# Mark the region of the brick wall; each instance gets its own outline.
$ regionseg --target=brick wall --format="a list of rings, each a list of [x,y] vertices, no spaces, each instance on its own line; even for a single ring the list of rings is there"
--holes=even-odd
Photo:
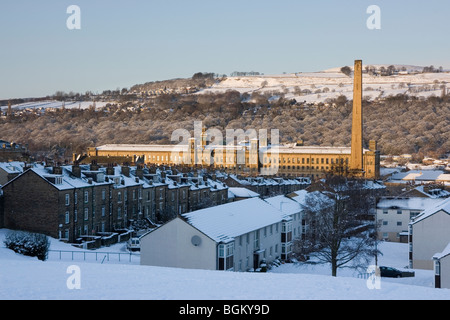
[[[29,169],[28,171],[4,187],[4,226],[5,228],[22,230],[47,234],[47,235],[58,238],[58,226],[59,222],[58,203],[59,203],[58,190],[45,181],[39,176]]]

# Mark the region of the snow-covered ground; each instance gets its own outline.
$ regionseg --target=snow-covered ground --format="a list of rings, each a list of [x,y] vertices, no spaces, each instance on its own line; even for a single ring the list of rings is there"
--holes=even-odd
[[[70,255],[66,255],[60,260],[58,255],[52,253],[48,260],[43,262],[31,257],[25,257],[3,247],[3,239],[8,230],[0,229],[0,299],[23,299],[27,300],[48,299],[64,300],[75,299],[85,300],[96,299],[118,300],[122,299],[169,300],[295,300],[312,299],[331,300],[346,299],[370,300],[417,299],[445,300],[450,299],[450,289],[433,289],[433,271],[416,270],[415,278],[391,279],[381,278],[381,289],[368,289],[367,280],[357,278],[357,274],[345,269],[338,271],[338,277],[331,277],[329,268],[325,266],[317,267],[286,264],[273,268],[269,273],[249,273],[195,270],[142,266],[135,259],[130,263],[127,259],[117,262],[95,260],[85,261],[80,256],[73,261]],[[380,250],[385,254],[379,258],[380,265],[388,265],[401,268],[407,266],[407,244],[383,243]],[[80,289],[70,289],[68,285],[76,274],[68,268],[75,264],[79,269]],[[50,250],[78,250],[52,238]],[[123,243],[97,250],[99,252],[127,252]]]

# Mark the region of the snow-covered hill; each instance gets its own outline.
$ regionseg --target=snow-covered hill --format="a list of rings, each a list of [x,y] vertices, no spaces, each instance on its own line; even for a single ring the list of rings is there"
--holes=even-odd
[[[435,289],[429,286],[433,276],[432,271],[416,272],[416,278],[392,279],[381,278],[381,289],[369,289],[366,280],[343,275],[334,278],[324,274],[326,269],[305,268],[290,264],[280,266],[267,273],[245,273],[180,269],[144,266],[133,263],[114,263],[86,262],[81,259],[73,261],[68,258],[61,260],[55,256],[44,262],[28,257],[24,257],[4,248],[0,248],[0,299],[55,299],[60,300],[79,299],[83,300],[102,299],[201,300],[299,300],[309,299],[346,300],[359,299],[367,300],[420,299],[443,300],[450,299],[450,289]],[[393,265],[405,262],[407,245],[401,244],[389,244],[381,248],[386,254],[379,261]],[[72,265],[78,266],[80,271],[80,289],[68,289],[67,282],[72,273],[68,267]],[[53,239],[51,249],[70,248]],[[6,229],[1,229],[0,236],[2,243]],[[122,243],[113,248],[108,249],[121,251]]]
[[[347,76],[340,72],[340,68],[333,68],[319,72],[295,73],[277,75],[271,75],[236,77],[230,77],[214,85],[210,88],[201,91],[197,94],[213,92],[224,92],[228,90],[236,90],[242,93],[249,93],[258,92],[263,93],[268,92],[275,96],[279,93],[284,93],[286,98],[290,99],[294,98],[299,102],[314,103],[325,102],[330,98],[335,98],[342,94],[350,100],[353,98],[353,76]],[[371,100],[401,93],[419,97],[438,96],[442,94],[442,85],[445,85],[450,82],[450,72],[432,73],[420,73],[424,67],[400,65],[395,65],[396,69],[405,69],[392,76],[379,76],[363,73],[364,96]],[[375,65],[376,68],[389,67],[382,65]]]

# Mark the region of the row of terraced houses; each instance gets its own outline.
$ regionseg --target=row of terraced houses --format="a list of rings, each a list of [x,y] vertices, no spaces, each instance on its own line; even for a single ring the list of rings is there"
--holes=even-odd
[[[139,228],[142,224],[147,227],[152,224],[163,223],[181,214],[203,208],[227,203],[229,199],[228,186],[214,174],[206,174],[201,171],[179,172],[173,169],[139,166],[131,167],[127,165],[112,165],[101,167],[95,163],[88,165],[47,166],[42,164],[27,165],[18,163],[5,163],[0,169],[0,173],[7,172],[3,181],[2,192],[3,211],[0,207],[0,227],[43,233],[68,242],[75,243],[92,236],[103,235],[114,232]],[[270,181],[271,194],[290,192],[304,188],[304,184],[296,180]]]

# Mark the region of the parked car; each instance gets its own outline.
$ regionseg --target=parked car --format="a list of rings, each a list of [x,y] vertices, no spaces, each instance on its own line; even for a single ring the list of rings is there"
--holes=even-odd
[[[131,251],[140,251],[140,239],[135,237],[131,238],[130,238],[127,244],[127,249]]]
[[[380,273],[381,277],[401,278],[404,277],[414,277],[415,275],[416,274],[412,271],[402,271],[395,268],[383,266],[381,266],[380,269]]]

